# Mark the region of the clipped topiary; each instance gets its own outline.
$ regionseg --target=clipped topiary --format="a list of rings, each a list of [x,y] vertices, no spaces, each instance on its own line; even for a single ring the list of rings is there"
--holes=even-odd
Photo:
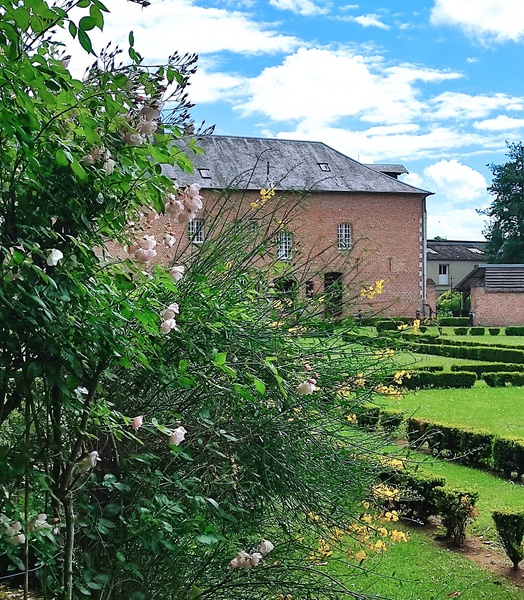
[[[519,568],[519,564],[524,558],[524,548],[522,543],[524,535],[524,511],[514,511],[507,509],[498,511],[493,511],[492,515],[500,541],[508,557],[512,561],[514,571]]]

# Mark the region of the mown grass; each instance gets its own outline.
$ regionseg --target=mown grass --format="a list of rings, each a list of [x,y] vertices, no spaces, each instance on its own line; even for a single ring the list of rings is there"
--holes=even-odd
[[[457,425],[462,425],[488,431],[502,436],[519,437],[524,437],[524,413],[522,406],[523,389],[518,387],[492,388],[485,386],[479,386],[468,389],[439,389],[421,390],[408,393],[402,400],[384,400],[384,405],[403,409],[407,414]]]

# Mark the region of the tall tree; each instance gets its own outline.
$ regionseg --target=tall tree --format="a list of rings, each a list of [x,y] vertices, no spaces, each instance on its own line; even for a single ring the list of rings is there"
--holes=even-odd
[[[489,262],[498,263],[524,263],[524,145],[520,143],[507,143],[509,160],[505,164],[499,165],[491,164],[489,166],[493,174],[492,185],[487,189],[493,196],[492,205],[479,213],[489,217],[489,222],[484,233],[488,241],[486,255]]]

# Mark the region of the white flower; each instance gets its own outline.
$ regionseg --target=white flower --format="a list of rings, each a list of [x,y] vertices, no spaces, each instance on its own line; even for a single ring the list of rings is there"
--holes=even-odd
[[[95,161],[100,160],[105,160],[109,158],[110,158],[110,153],[103,145],[99,148],[95,148],[91,153],[92,158],[93,157]]]
[[[42,532],[43,531],[51,531],[52,527],[47,521],[47,515],[44,513],[40,513],[29,525],[28,529],[32,531]]]
[[[177,222],[181,224],[186,224],[195,219],[196,215],[195,213],[189,210],[185,209],[178,215]]]
[[[171,194],[169,195],[174,197],[167,201],[164,206],[165,213],[171,217],[177,217],[185,208],[183,204]]]
[[[235,558],[231,560],[229,564],[230,568],[243,568],[247,570],[252,567],[251,559],[251,555],[244,551],[240,551]]]
[[[20,521],[19,521],[10,525],[6,525],[6,535],[11,536],[13,536],[20,533],[22,528]]]
[[[176,243],[176,239],[172,234],[166,233],[165,235],[165,239],[166,243],[170,248]]]
[[[264,539],[261,543],[258,548],[258,552],[263,556],[265,556],[269,553],[274,549],[274,547],[273,543],[269,541]]]
[[[169,438],[169,444],[172,445],[178,446],[184,439],[187,432],[185,428],[183,426],[179,426],[179,427],[172,431]]]
[[[151,249],[149,249],[139,248],[139,249],[135,251],[134,255],[135,257],[139,262],[146,263],[150,262],[157,254],[155,250]]]
[[[153,121],[144,120],[139,122],[137,129],[140,134],[149,135],[153,133],[157,130],[158,125],[157,123]]]
[[[135,417],[132,420],[131,425],[132,429],[136,431],[137,430],[142,426],[144,417],[141,415],[139,416]]]
[[[82,161],[85,165],[90,166],[94,165],[96,161],[92,154],[87,154],[87,155],[83,157]]]
[[[25,543],[26,539],[25,535],[21,533],[8,538],[7,539],[8,542],[14,545],[21,545]]]
[[[77,472],[83,473],[95,468],[97,464],[101,459],[97,451],[92,451],[83,459],[77,463]]]
[[[114,171],[114,170],[116,163],[113,159],[109,158],[102,164],[102,169],[107,175],[111,175]]]
[[[187,191],[187,192],[190,197],[194,197],[198,195],[201,188],[198,184],[193,184],[191,185],[190,185]]]
[[[130,146],[136,147],[144,143],[146,139],[145,136],[141,135],[142,134],[136,133],[126,132],[123,136],[123,138],[124,142]]]
[[[188,211],[195,212],[200,211],[203,207],[202,196],[196,195],[192,197],[187,197],[184,203]]]
[[[145,235],[139,242],[140,247],[147,250],[152,250],[158,245],[154,236]]]
[[[56,266],[61,259],[63,258],[63,254],[60,250],[56,249],[52,249],[49,254],[47,258],[47,265],[50,266]]]
[[[167,334],[173,329],[176,327],[176,323],[175,319],[171,318],[165,320],[161,323],[160,328],[161,333],[166,334]]]
[[[313,393],[316,389],[316,380],[312,379],[303,382],[297,386],[297,393],[301,395],[305,395]]]
[[[158,108],[150,107],[152,106],[147,106],[142,109],[141,114],[143,118],[147,121],[151,121],[158,118],[160,115],[160,111]]]
[[[176,303],[172,303],[161,313],[161,317],[166,321],[170,319],[174,319],[175,315],[179,314],[179,305]]]
[[[173,280],[175,281],[179,281],[183,278],[185,270],[185,266],[179,265],[181,266],[175,266],[171,269],[170,274]]]
[[[257,566],[262,559],[263,557],[261,553],[257,552],[256,552],[252,554],[250,558],[250,562],[251,566]]]

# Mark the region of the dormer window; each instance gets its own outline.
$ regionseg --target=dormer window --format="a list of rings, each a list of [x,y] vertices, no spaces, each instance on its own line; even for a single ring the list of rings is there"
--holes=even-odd
[[[318,165],[321,171],[328,172],[330,172],[331,171],[330,167],[328,163],[318,163]]]
[[[209,169],[203,168],[199,168],[198,170],[201,177],[201,178],[206,179],[211,179],[211,173]]]

